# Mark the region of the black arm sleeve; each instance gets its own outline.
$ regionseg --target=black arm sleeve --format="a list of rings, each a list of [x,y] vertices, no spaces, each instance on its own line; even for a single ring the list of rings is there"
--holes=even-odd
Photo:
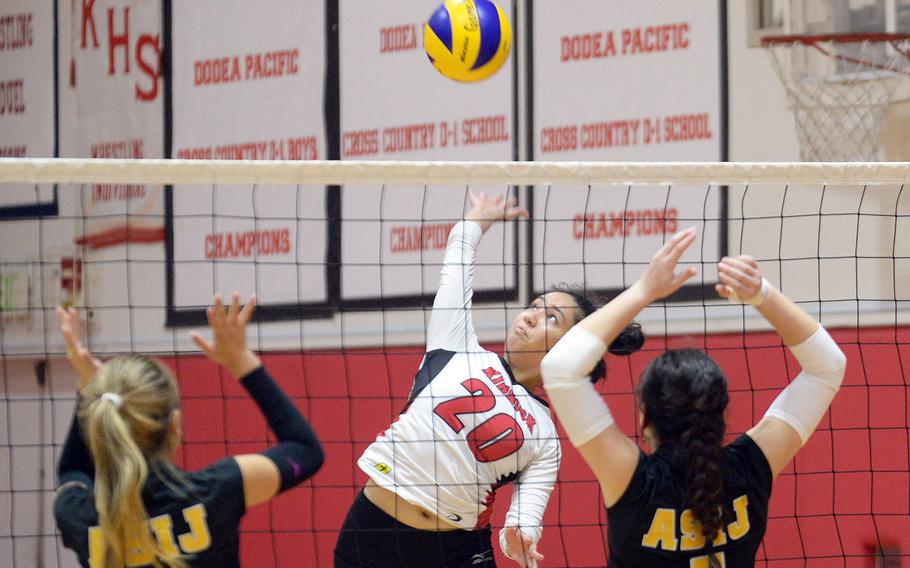
[[[263,413],[269,425],[279,440],[279,444],[261,452],[275,463],[281,475],[281,491],[291,488],[315,474],[323,464],[324,454],[319,441],[311,427],[297,408],[276,383],[264,368],[261,366],[241,379],[241,383],[249,393]]]
[[[58,483],[62,485],[76,477],[86,476],[94,480],[94,465],[90,454],[83,438],[79,422],[75,410],[73,418],[58,464]]]

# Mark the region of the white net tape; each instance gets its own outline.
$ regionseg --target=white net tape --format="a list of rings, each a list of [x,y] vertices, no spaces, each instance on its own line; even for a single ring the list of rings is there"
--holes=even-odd
[[[486,162],[270,161],[67,159],[42,159],[0,158],[0,183],[91,183],[200,184],[232,183],[277,184],[360,184],[364,183],[485,184],[535,185],[542,184],[612,184],[647,185],[684,184],[735,185],[773,184],[868,185],[901,184],[910,181],[910,163],[897,162],[807,163],[767,162],[739,163],[681,162],[677,163],[583,162]]]

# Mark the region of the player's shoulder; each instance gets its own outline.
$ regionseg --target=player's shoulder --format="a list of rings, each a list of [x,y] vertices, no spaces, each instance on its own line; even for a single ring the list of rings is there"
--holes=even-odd
[[[736,463],[740,463],[747,465],[763,464],[767,465],[767,460],[762,451],[753,439],[747,434],[743,434],[724,447],[724,452],[728,461],[732,461]]]
[[[234,482],[238,480],[242,481],[242,474],[238,464],[233,457],[226,457],[215,462],[202,469],[187,473],[187,479],[193,484],[197,486],[206,486],[214,484]]]
[[[755,486],[764,494],[770,494],[773,477],[768,460],[761,449],[748,434],[742,434],[724,448],[728,475],[736,475],[741,477],[741,482],[748,486]]]

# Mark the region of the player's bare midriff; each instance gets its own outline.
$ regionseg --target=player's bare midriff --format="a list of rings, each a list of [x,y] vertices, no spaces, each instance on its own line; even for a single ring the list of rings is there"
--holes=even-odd
[[[368,500],[384,512],[399,522],[415,529],[431,531],[448,531],[461,529],[420,506],[410,503],[393,492],[376,484],[372,479],[368,481],[363,491]]]

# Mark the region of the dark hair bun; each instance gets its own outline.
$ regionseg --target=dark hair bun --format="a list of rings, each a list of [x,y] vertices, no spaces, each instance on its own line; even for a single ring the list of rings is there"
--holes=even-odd
[[[622,356],[628,356],[641,349],[645,341],[645,336],[641,329],[641,325],[636,322],[632,322],[624,328],[608,348],[609,353]]]

